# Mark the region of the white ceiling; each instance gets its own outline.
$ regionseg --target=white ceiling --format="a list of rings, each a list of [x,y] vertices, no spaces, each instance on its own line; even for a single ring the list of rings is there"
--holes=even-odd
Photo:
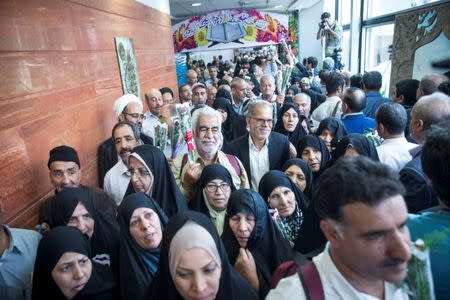
[[[219,10],[223,10],[235,8],[269,10],[282,13],[288,10],[300,10],[304,8],[308,8],[321,0],[244,0],[169,0],[172,23],[178,23],[190,17]],[[192,3],[201,3],[201,6],[193,7]]]

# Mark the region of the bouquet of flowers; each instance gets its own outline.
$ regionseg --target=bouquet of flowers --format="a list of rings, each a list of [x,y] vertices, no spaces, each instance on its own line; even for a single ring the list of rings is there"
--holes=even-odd
[[[414,243],[411,246],[412,257],[408,264],[408,273],[405,281],[401,283],[401,287],[407,292],[409,299],[420,300],[435,300],[434,291],[430,265],[429,250],[425,245],[423,241],[419,239]]]
[[[179,116],[180,124],[181,131],[184,137],[185,142],[187,143],[188,151],[188,158],[190,163],[194,163],[194,151],[195,147],[194,145],[192,128],[191,117],[189,107],[189,103],[185,102],[187,103],[181,104],[177,104],[176,108]]]
[[[180,151],[183,146],[184,142],[183,136],[181,130],[181,124],[178,116],[171,117],[173,126],[172,127],[171,141],[172,153],[172,158],[175,159],[178,155]]]
[[[168,126],[165,122],[165,118],[164,117],[160,117],[159,122],[155,127],[155,136],[154,145],[160,149],[161,151],[165,152],[168,138]]]

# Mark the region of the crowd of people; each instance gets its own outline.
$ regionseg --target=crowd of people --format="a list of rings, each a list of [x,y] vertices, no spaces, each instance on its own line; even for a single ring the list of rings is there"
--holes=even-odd
[[[134,95],[126,94],[114,101],[113,112],[117,121],[108,139],[98,144],[98,186],[82,184],[81,164],[76,149],[67,144],[50,149],[47,165],[55,194],[43,202],[36,231],[8,227],[2,221],[0,208],[0,299],[409,299],[408,289],[401,285],[407,275],[412,242],[422,238],[428,244],[436,300],[450,296],[449,252],[450,244],[450,115],[449,78],[441,74],[430,74],[418,80],[406,79],[396,82],[392,100],[380,95],[382,75],[375,71],[354,75],[334,69],[332,59],[325,59],[319,72],[317,58],[312,56],[299,63],[289,52],[283,64],[275,51],[261,51],[239,54],[233,63],[223,60],[220,55],[207,64],[202,61],[189,61],[186,84],[179,86],[178,99],[169,87],[153,87],[146,91],[143,101]],[[175,152],[170,137],[162,149],[155,146],[156,128],[166,122],[169,135],[175,133],[172,115],[183,102],[190,108],[194,151],[184,144]],[[286,67],[293,68],[288,86],[282,88],[276,79]]]

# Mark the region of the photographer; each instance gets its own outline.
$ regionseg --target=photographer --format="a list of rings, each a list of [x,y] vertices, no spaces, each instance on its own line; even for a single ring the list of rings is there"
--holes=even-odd
[[[338,57],[341,50],[342,28],[336,20],[331,20],[330,13],[324,12],[321,16],[321,20],[322,20],[319,24],[319,29],[317,33],[317,39],[325,38],[325,57],[332,57],[336,64],[337,55]]]

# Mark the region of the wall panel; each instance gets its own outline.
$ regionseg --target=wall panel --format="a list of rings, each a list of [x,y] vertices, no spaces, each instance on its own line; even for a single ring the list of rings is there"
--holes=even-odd
[[[0,70],[3,80],[0,91],[0,197],[3,202],[5,221],[17,226],[30,227],[35,224],[40,202],[52,193],[47,167],[48,153],[51,148],[63,144],[71,145],[78,150],[82,166],[83,183],[96,186],[97,146],[108,137],[115,121],[111,105],[122,93],[114,42],[114,36],[130,36],[134,38],[138,69],[142,92],[151,87],[169,86],[176,91],[176,76],[169,16],[132,0],[123,1],[119,0],[9,0],[0,2]]]

